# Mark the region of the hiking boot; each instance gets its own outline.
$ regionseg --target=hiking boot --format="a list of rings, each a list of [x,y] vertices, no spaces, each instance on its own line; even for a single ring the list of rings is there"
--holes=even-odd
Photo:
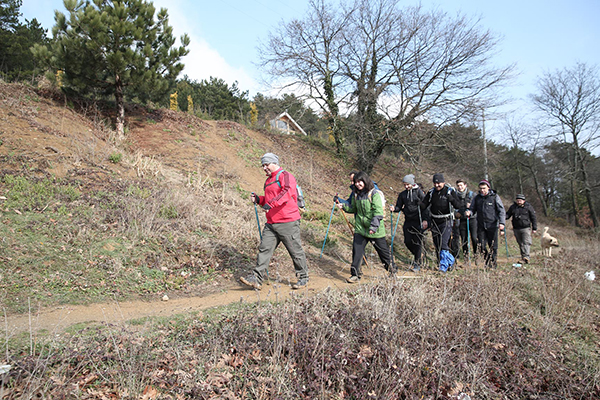
[[[361,279],[358,276],[354,275],[353,275],[346,279],[346,282],[352,284],[356,283]]]
[[[390,264],[392,265],[386,265],[385,268],[388,272],[391,277],[393,277],[396,275],[398,268],[395,263]]]
[[[291,288],[295,290],[305,288],[307,287],[308,279],[309,278],[304,278],[300,279],[295,283],[291,285]]]
[[[417,262],[413,262],[411,265],[411,271],[415,273],[419,272],[420,270],[420,266]]]
[[[523,259],[523,263],[525,264],[529,264],[530,259],[528,258],[530,257],[524,257]]]
[[[258,280],[255,275],[250,275],[246,277],[240,277],[240,281],[244,284],[256,290],[261,290],[262,286],[260,282]]]

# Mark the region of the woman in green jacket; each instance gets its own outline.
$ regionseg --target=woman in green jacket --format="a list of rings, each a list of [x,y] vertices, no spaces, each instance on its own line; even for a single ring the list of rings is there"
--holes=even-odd
[[[354,175],[355,194],[352,198],[349,205],[338,203],[338,207],[344,211],[355,215],[354,225],[353,248],[353,252],[351,270],[351,276],[345,280],[349,283],[357,283],[362,277],[361,267],[366,245],[369,242],[373,243],[376,250],[387,271],[391,273],[396,273],[396,267],[392,262],[390,249],[385,238],[385,228],[382,222],[384,214],[384,201],[383,194],[378,190],[374,188],[374,184],[368,175],[364,172],[360,171]]]

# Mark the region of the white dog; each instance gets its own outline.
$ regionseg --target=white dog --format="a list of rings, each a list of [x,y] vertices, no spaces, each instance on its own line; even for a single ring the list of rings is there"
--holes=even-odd
[[[559,247],[558,240],[554,237],[548,234],[549,227],[545,227],[542,235],[541,240],[542,255],[546,256],[551,257],[551,248],[554,247]]]

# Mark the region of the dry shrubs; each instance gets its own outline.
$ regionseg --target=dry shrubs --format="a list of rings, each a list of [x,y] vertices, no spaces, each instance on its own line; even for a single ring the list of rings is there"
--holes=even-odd
[[[483,398],[594,398],[600,395],[598,371],[591,368],[589,355],[564,354],[560,321],[555,321],[551,330],[540,329],[527,303],[523,302],[515,290],[521,277],[498,273],[467,278],[463,277],[427,280],[410,284],[405,283],[364,286],[355,292],[330,292],[308,299],[300,299],[273,310],[260,308],[254,313],[244,313],[233,318],[230,325],[236,327],[234,335],[225,330],[221,349],[224,353],[228,344],[241,359],[248,358],[247,362],[229,369],[247,378],[242,381],[232,380],[228,387],[236,393],[249,390],[255,394],[269,392],[264,398],[368,398],[386,399],[407,398],[459,398],[460,394]],[[258,367],[249,355],[263,353],[269,361]],[[264,376],[269,376],[269,386],[265,387]],[[599,358],[597,353],[592,359],[597,363]],[[577,364],[578,357],[585,365]]]
[[[466,276],[429,277],[419,281],[385,281],[359,286],[354,292],[331,290],[310,297],[296,297],[282,304],[235,305],[206,317],[171,318],[144,333],[140,330],[116,333],[107,328],[92,334],[88,330],[65,344],[61,353],[52,356],[7,361],[15,365],[5,384],[26,393],[40,383],[35,372],[43,365],[47,378],[44,387],[47,395],[88,397],[94,394],[139,397],[145,392],[155,392],[163,398],[293,399],[297,398],[324,399],[544,399],[565,398],[594,399],[600,396],[598,313],[600,295],[597,284],[584,281],[579,264],[567,264],[565,256],[560,267],[550,265],[523,270],[481,272]],[[555,297],[556,301],[545,299],[547,311],[542,315],[536,298],[528,297],[529,285],[539,279],[543,282],[538,288],[543,298]],[[544,280],[545,274],[555,274],[555,281]],[[574,301],[565,301],[566,292]]]

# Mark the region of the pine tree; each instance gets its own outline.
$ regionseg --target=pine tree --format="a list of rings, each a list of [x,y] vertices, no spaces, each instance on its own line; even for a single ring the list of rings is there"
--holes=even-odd
[[[36,43],[43,44],[47,43],[46,32],[35,18],[30,21],[25,19],[25,23],[18,22],[21,15],[20,8],[22,4],[22,0],[0,0],[0,73],[4,79],[8,81],[17,80],[24,80],[35,75],[37,67],[31,56],[30,48]]]
[[[125,116],[124,99],[125,93],[147,97],[154,93],[166,94],[184,66],[179,60],[188,53],[189,37],[185,34],[180,38],[181,46],[174,47],[175,39],[168,23],[167,9],[162,8],[154,18],[155,9],[152,3],[141,0],[96,0],[92,1],[65,0],[64,4],[69,16],[57,11],[54,19],[56,23],[52,30],[54,39],[50,46],[37,45],[33,50],[35,56],[44,61],[51,71],[63,70],[65,90],[70,90],[80,94],[85,94],[91,90],[98,90],[104,94],[111,94],[115,96],[117,114],[116,121],[117,139],[123,139]]]

